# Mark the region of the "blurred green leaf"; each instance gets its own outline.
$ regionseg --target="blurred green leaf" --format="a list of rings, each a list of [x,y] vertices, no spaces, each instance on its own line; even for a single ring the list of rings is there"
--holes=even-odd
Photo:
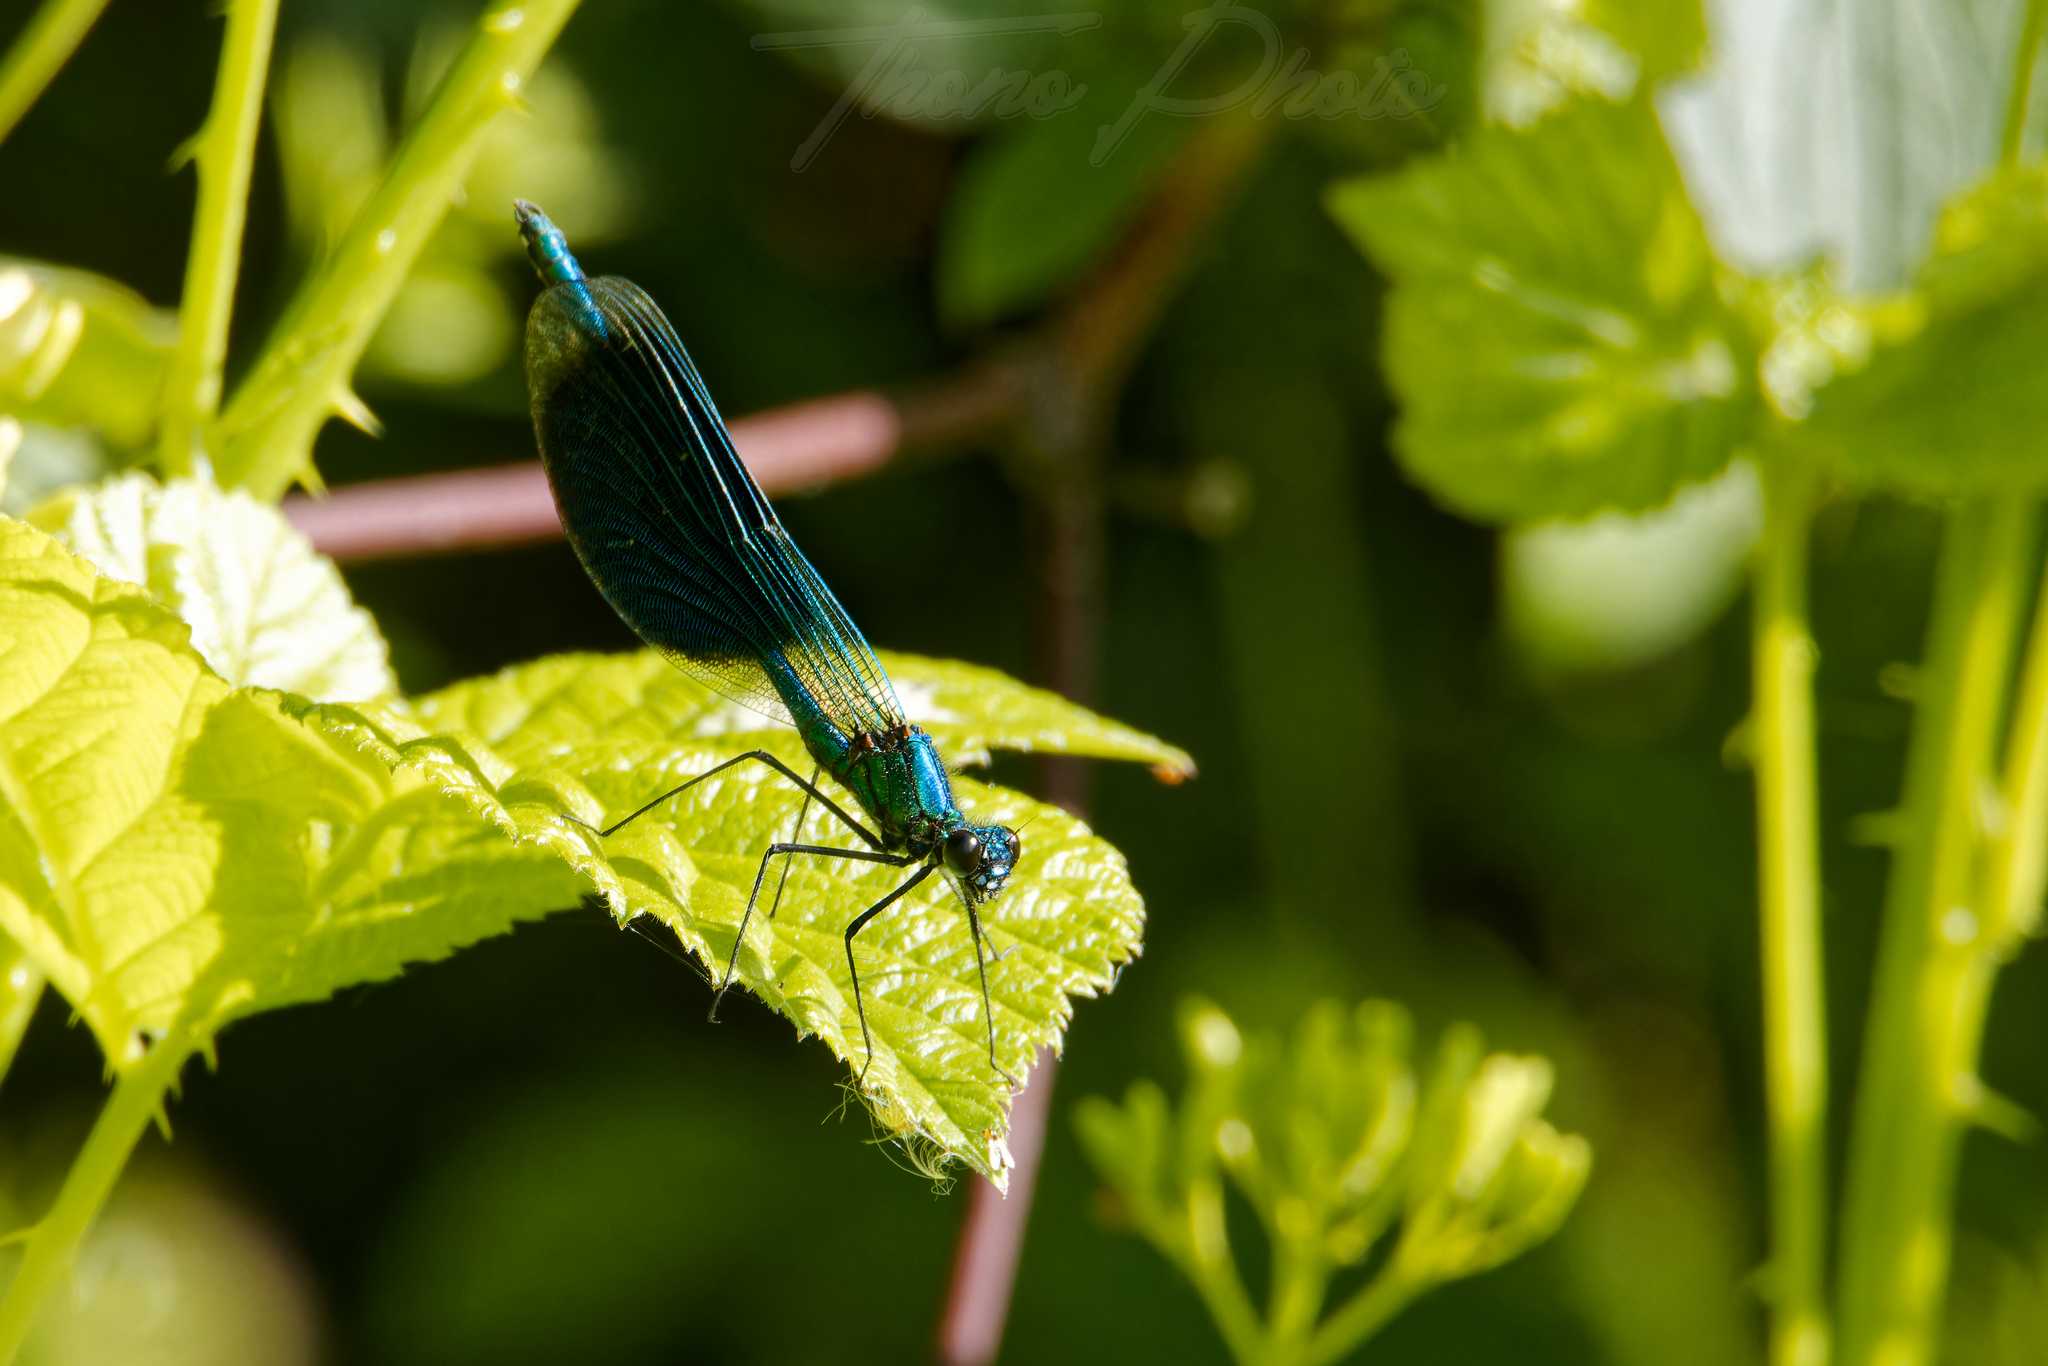
[[[117,1068],[142,1055],[139,1040],[176,1032],[202,1040],[233,1019],[390,975],[595,893],[621,921],[651,913],[704,961],[722,969],[764,846],[796,816],[796,792],[759,765],[725,772],[603,842],[582,822],[625,811],[729,754],[764,745],[804,763],[793,735],[737,732],[678,742],[676,721],[704,726],[723,704],[674,692],[677,714],[596,733],[572,698],[587,680],[601,703],[618,698],[597,685],[618,661],[560,661],[437,697],[354,708],[230,686],[207,668],[171,611],[128,584],[105,578],[30,525],[0,522],[0,682],[0,922],[91,1027]],[[876,1054],[866,1087],[878,1118],[893,1134],[930,1143],[1000,1183],[1005,1176],[1008,1092],[987,1064],[972,943],[949,890],[934,882],[859,940]],[[1059,810],[962,779],[961,798],[978,817],[1025,830],[1030,862],[982,920],[1002,960],[988,967],[1001,1065],[1019,1076],[1062,1032],[1073,996],[1107,990],[1119,965],[1137,953],[1144,912],[1118,853]],[[857,1067],[863,1063],[841,935],[854,913],[902,880],[897,868],[857,875],[798,865],[776,918],[756,916],[738,964],[740,982]],[[953,716],[959,734],[1034,744],[1063,703],[984,674],[901,661],[908,693],[970,701],[989,723]],[[522,770],[473,735],[429,735],[418,719],[492,721]],[[1105,724],[1071,748],[1130,749],[1162,761],[1178,753]]]
[[[131,474],[94,487],[66,491],[35,510],[28,518],[109,576],[142,586],[191,626],[193,645],[215,671],[230,683],[285,690],[328,701],[364,700],[397,692],[385,644],[369,614],[354,605],[338,572],[276,508],[195,478],[161,486],[144,474]]]
[[[122,286],[86,272],[0,257],[0,417],[90,430],[123,447],[139,447],[153,430],[164,371],[177,336],[175,319]]]
[[[752,40],[760,50],[776,52],[826,80],[864,116],[880,115],[942,135],[960,135],[1001,114],[1001,95],[1013,87],[1005,77],[1020,73],[1025,80],[1057,73],[1062,91],[1078,92],[1123,62],[1129,36],[1156,33],[1152,10],[1165,8],[1154,0],[1110,12],[1075,10],[1021,12],[1005,0],[943,0],[908,8],[894,0],[734,0],[756,30]],[[1172,44],[1146,51],[1149,62],[1162,61]]]
[[[1220,1008],[1196,999],[1181,1009],[1181,1033],[1191,1081],[1176,1114],[1152,1082],[1137,1083],[1122,1106],[1091,1097],[1075,1116],[1084,1147],[1134,1227],[1197,1282],[1239,1360],[1334,1360],[1349,1353],[1403,1305],[1433,1286],[1498,1265],[1554,1233],[1576,1200],[1591,1167],[1584,1139],[1558,1133],[1539,1117],[1552,1086],[1550,1065],[1542,1059],[1485,1053],[1476,1031],[1464,1025],[1447,1032],[1428,1078],[1419,1078],[1410,1060],[1411,1030],[1405,1010],[1373,1000],[1349,1010],[1328,1001],[1311,1008],[1286,1046],[1271,1037],[1245,1038]],[[1250,1330],[1232,1322],[1233,1306],[1244,1300],[1221,1215],[1220,1182],[1227,1178],[1244,1195],[1265,1231],[1275,1269],[1268,1323]],[[1377,1268],[1352,1298],[1316,1318],[1330,1271],[1369,1261]],[[1310,1305],[1308,1317],[1289,1317],[1288,1303]]]
[[[1761,524],[1760,494],[1752,465],[1738,462],[1712,481],[1682,490],[1667,507],[1632,516],[1612,512],[1584,522],[1551,522],[1514,527],[1503,536],[1499,549],[1502,611],[1506,630],[1526,663],[1546,675],[1635,668],[1669,654],[1710,626],[1739,594]]]
[[[1884,488],[1930,493],[2036,487],[2048,476],[2048,391],[2028,366],[2013,361],[2048,347],[2048,167],[2033,165],[1995,174],[1950,202],[1941,216],[1932,251],[1906,292],[1878,299],[1848,317],[1863,324],[1834,377],[1811,392],[1811,414],[1793,435],[1828,454],[1852,480]]]
[[[1700,0],[1654,0],[1650,3],[1605,0],[1563,5],[1554,0],[1494,0],[1487,12],[1484,76],[1487,117],[1512,126],[1526,126],[1577,95],[1593,95],[1618,100],[1693,68],[1705,49],[1706,31]]]
[[[105,1366],[109,1363],[147,1363],[151,1366],[216,1366],[228,1362],[260,1362],[267,1366],[311,1366],[320,1360],[320,1298],[299,1253],[232,1189],[232,1181],[161,1162],[150,1162],[127,1174],[84,1241],[64,1294],[52,1296],[19,1360],[26,1366]],[[34,1211],[4,1207],[0,1211],[11,1229],[33,1220]],[[6,1252],[0,1252],[0,1279],[5,1279]]]
[[[1092,120],[1070,117],[1017,125],[992,135],[971,153],[949,202],[937,263],[941,311],[956,325],[981,325],[1040,303],[1059,286],[1097,263],[1118,232],[1138,213],[1146,194],[1188,135],[1185,120],[1144,118],[1099,166],[1091,161],[1098,129]]]
[[[1717,269],[1648,103],[1640,97],[1623,105],[1586,99],[1526,130],[1484,129],[1453,151],[1390,177],[1344,182],[1330,196],[1333,211],[1392,281],[1383,346],[1388,373],[1402,404],[1396,446],[1409,472],[1446,503],[1475,518],[1525,520],[1651,508],[1724,466],[1755,417],[1754,362],[1744,328],[1718,295]]]

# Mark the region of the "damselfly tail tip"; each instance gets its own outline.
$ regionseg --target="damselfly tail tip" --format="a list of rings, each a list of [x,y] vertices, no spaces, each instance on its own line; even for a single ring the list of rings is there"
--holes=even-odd
[[[561,232],[538,206],[524,199],[514,199],[515,220],[533,266],[545,282],[579,283],[584,277]]]

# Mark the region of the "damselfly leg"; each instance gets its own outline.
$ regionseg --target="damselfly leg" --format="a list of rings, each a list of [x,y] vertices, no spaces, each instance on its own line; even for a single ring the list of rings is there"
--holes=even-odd
[[[789,843],[771,844],[762,857],[736,936],[725,974],[715,993],[708,1018],[716,1023],[718,1008],[735,972],[737,957],[761,889],[770,860],[778,856],[802,854],[897,867],[903,867],[919,860],[913,855]],[[925,873],[920,873],[879,904],[884,905],[921,880]],[[854,982],[857,1010],[860,1006],[857,976]],[[872,912],[872,908],[854,922],[857,926]],[[865,1038],[866,1025],[863,1014],[862,1025]]]

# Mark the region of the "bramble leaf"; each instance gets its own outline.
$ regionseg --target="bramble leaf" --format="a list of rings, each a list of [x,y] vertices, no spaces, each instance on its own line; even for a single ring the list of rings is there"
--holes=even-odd
[[[144,474],[129,474],[92,487],[64,491],[32,512],[28,519],[92,562],[104,574],[142,586],[192,627],[194,645],[216,672],[232,683],[288,690],[321,700],[358,701],[397,692],[386,645],[368,613],[355,606],[337,570],[275,507],[195,478],[160,485]]]
[[[798,794],[759,764],[732,768],[603,842],[585,822],[624,811],[731,754],[764,745],[799,760],[792,735],[713,726],[722,708],[689,683],[669,691],[641,669],[642,657],[548,661],[419,701],[341,705],[230,685],[207,667],[173,612],[135,587],[106,577],[27,523],[0,520],[0,925],[91,1027],[116,1069],[131,1066],[157,1037],[203,1040],[234,1019],[382,978],[593,894],[619,919],[654,915],[714,970],[722,971],[763,847],[794,824]],[[1008,1093],[989,1065],[966,917],[936,878],[864,932],[858,946],[876,1054],[866,1090],[881,1122],[1003,1180]],[[988,964],[1001,1065],[1022,1076],[1042,1046],[1057,1044],[1075,996],[1102,991],[1137,949],[1144,912],[1119,855],[1064,812],[962,780],[959,795],[973,815],[1025,830],[1023,870],[983,919],[1000,961]],[[822,867],[793,868],[777,917],[756,916],[738,959],[739,982],[858,1066],[863,1062],[841,937],[852,916],[900,880],[901,870]],[[906,687],[963,707],[947,725],[963,740],[1105,750],[1163,763],[1186,756],[1028,689],[961,667],[900,661]],[[1008,708],[1030,719],[1007,727],[976,719]],[[1041,730],[1065,716],[1077,737]]]
[[[324,996],[350,983],[376,979],[575,900],[600,868],[581,833],[547,809],[506,810],[475,761],[450,747],[421,746],[389,757],[368,752],[330,725],[304,723],[282,695],[231,687],[205,667],[176,616],[133,586],[96,575],[90,566],[26,523],[0,524],[0,923],[75,1007],[117,1067],[137,1058],[143,1041],[178,1030],[203,1038],[238,1016]]]
[[[788,754],[793,764],[809,765],[789,727],[712,692],[649,649],[634,654],[562,654],[454,685],[415,700],[416,715],[424,725],[473,734],[516,763],[537,762],[552,754],[614,743],[640,748],[713,739],[740,750],[755,742]],[[881,656],[911,719],[925,726],[953,764],[984,763],[992,750],[1065,754],[1147,763],[1173,781],[1193,776],[1196,764],[1185,751],[1002,674],[970,664],[883,651]]]
[[[1343,182],[1330,197],[1332,211],[1392,281],[1385,323],[1385,366],[1403,406],[1395,437],[1398,452],[1412,476],[1461,513],[1492,520],[1527,520],[1656,507],[1683,486],[1718,472],[1749,431],[1756,405],[1755,364],[1745,325],[1720,296],[1714,259],[1648,101],[1640,94],[1625,104],[1585,98],[1523,130],[1485,128],[1451,151],[1388,177]]]

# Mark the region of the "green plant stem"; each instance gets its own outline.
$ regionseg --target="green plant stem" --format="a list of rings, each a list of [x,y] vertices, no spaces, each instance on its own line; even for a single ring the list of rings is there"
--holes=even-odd
[[[1276,1260],[1267,1324],[1267,1349],[1264,1360],[1271,1366],[1290,1366],[1303,1361],[1324,1302],[1328,1269],[1316,1246],[1288,1238],[1268,1224]]]
[[[349,388],[351,373],[411,267],[461,187],[494,117],[517,103],[518,93],[575,9],[577,0],[497,0],[481,18],[473,36],[404,140],[385,175],[321,268],[301,288],[246,382],[236,392],[220,421],[218,473],[222,484],[245,487],[258,496],[275,500],[295,480],[312,480],[311,446],[328,415],[338,412],[365,426],[371,421]]]
[[[1828,1331],[1824,1292],[1826,1196],[1826,1095],[1825,992],[1821,945],[1813,688],[1815,653],[1806,616],[1806,547],[1814,480],[1805,469],[1770,469],[1765,475],[1765,523],[1753,596],[1753,734],[1759,861],[1760,934],[1771,1205],[1771,1360],[1775,1366],[1817,1366],[1826,1360]]]
[[[1303,1366],[1327,1366],[1348,1356],[1418,1296],[1427,1287],[1390,1266],[1330,1316],[1315,1334],[1301,1358]]]
[[[190,1043],[180,1037],[161,1041],[121,1075],[50,1207],[31,1235],[17,1273],[0,1302],[0,1366],[14,1362],[32,1326],[39,1307],[69,1269],[85,1235],[192,1050]]]
[[[1963,1046],[1969,1001],[1987,989],[1980,977],[1986,908],[1976,862],[1983,847],[1981,813],[1991,780],[1992,751],[2004,704],[2015,625],[2026,586],[2034,507],[2030,499],[1976,499],[1950,515],[1905,781],[1905,792],[1862,1066],[1846,1193],[1840,1295],[1842,1360],[1850,1366],[1922,1366],[1932,1360],[1949,1260],[1954,1172],[1962,1124],[1979,1103]]]
[[[256,141],[263,110],[262,100],[277,15],[277,0],[236,0],[229,8],[212,108],[192,147],[198,178],[198,195],[184,284],[179,342],[168,366],[159,456],[166,475],[190,475],[199,464],[198,433],[218,409]]]
[[[4,141],[73,53],[106,6],[108,0],[48,0],[0,63],[0,141]]]
[[[2044,35],[2044,22],[2048,22],[2048,0],[2028,0],[2019,43],[2015,53],[2016,69],[2009,87],[2001,141],[2002,161],[2009,166],[2017,164],[2023,150],[2026,117],[2030,103],[2038,55]]]
[[[1987,948],[2002,959],[2039,930],[2044,893],[2048,893],[2048,577],[2037,588],[2035,615],[2021,678],[2000,793],[2003,822],[1992,843],[1983,902]]]
[[[1229,1246],[1222,1189],[1218,1182],[1200,1182],[1189,1194],[1186,1240],[1155,1239],[1162,1248],[1184,1248],[1183,1264],[1236,1362],[1243,1366],[1256,1366],[1264,1361],[1265,1335],[1235,1267]]]

